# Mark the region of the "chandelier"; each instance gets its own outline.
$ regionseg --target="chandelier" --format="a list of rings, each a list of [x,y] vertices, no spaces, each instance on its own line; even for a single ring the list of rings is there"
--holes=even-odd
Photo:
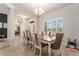
[[[24,23],[23,22],[22,18],[18,18],[18,23],[20,24]]]
[[[45,11],[41,8],[37,8],[39,9],[35,9],[35,15],[41,16],[39,15],[42,15],[44,12]]]

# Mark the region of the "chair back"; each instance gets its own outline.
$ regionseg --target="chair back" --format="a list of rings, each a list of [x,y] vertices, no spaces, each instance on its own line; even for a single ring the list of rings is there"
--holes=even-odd
[[[39,45],[40,43],[40,41],[38,37],[38,34],[35,33],[34,40],[35,45]]]
[[[56,33],[56,40],[54,44],[52,44],[52,48],[55,49],[59,49],[60,48],[63,36],[64,33]]]
[[[29,32],[26,34],[27,40],[32,41],[32,36],[30,32]]]

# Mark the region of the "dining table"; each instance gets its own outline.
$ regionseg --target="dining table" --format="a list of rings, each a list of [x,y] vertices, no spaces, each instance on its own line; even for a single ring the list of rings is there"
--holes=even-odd
[[[47,36],[49,35],[45,35],[43,36],[39,36],[40,42],[44,44],[48,44],[48,55],[51,56],[51,44],[55,43],[56,37],[55,36],[51,37]],[[42,44],[41,43],[41,45],[42,45]],[[42,49],[42,46],[41,47]]]

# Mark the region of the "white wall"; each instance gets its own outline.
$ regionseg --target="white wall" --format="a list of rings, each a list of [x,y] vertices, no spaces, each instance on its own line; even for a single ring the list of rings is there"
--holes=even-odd
[[[9,13],[8,17],[9,15],[8,26],[9,32],[8,30],[9,34],[9,38],[10,40],[14,40],[15,38],[15,23],[16,17],[15,10],[14,9],[10,9]]]
[[[43,22],[46,20],[48,20],[56,18],[63,17],[64,19],[64,23],[63,27],[64,31],[64,38],[63,38],[65,41],[65,43],[68,37],[74,38],[77,37],[79,41],[79,4],[73,4],[66,6],[62,8],[60,8],[51,12],[48,13],[42,16],[41,15],[40,22],[37,22],[40,24],[39,29],[40,27],[42,31],[44,27],[43,26]]]

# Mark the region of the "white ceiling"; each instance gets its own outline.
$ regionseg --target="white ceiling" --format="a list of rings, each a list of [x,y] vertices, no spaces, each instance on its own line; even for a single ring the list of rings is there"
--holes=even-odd
[[[42,8],[43,9],[45,13],[52,11],[55,9],[60,8],[66,5],[69,5],[65,3],[41,3],[43,4],[39,3],[38,4],[36,3],[10,3],[11,7],[12,5],[14,9],[15,9],[17,14],[20,15],[25,15],[29,18],[30,17],[35,16],[35,12],[34,9],[38,8]]]

